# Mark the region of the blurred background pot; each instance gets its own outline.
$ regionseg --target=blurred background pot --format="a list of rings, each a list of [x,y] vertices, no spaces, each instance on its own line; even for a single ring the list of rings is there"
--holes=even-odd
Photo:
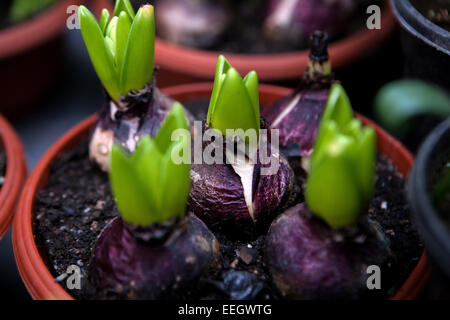
[[[431,81],[449,90],[450,90],[450,78],[447,71],[450,70],[450,33],[448,27],[439,26],[423,15],[419,10],[426,13],[437,8],[447,9],[447,20],[448,16],[449,2],[446,0],[391,0],[393,9],[396,17],[402,28],[402,44],[405,56],[405,76],[412,78],[419,78]]]
[[[0,30],[0,93],[2,100],[0,110],[7,118],[16,119],[27,115],[39,98],[51,84],[60,67],[62,59],[61,37],[66,27],[66,21],[69,16],[67,12],[67,6],[81,4],[82,0],[61,0],[33,18]]]
[[[157,37],[155,43],[155,64],[161,68],[157,74],[158,85],[161,87],[178,84],[208,80],[213,80],[216,68],[217,57],[224,52],[211,51],[176,45]],[[252,70],[257,72],[260,80],[266,82],[276,82],[292,80],[297,81],[306,68],[308,61],[309,49],[285,53],[257,54],[247,54],[225,53],[228,60],[236,69],[245,74]],[[359,60],[372,51],[391,36],[395,28],[395,20],[390,6],[387,2],[381,15],[381,30],[370,30],[366,28],[344,37],[330,44],[329,51],[334,70],[338,70]],[[98,5],[97,12],[100,12],[101,8],[108,8],[112,12],[113,0],[99,0],[96,5]],[[154,15],[158,15],[157,6]]]
[[[427,251],[431,257],[432,275],[431,280],[430,293],[431,297],[438,298],[450,298],[450,189],[450,118],[437,127],[427,138],[419,150],[412,173],[409,186],[409,199],[412,209],[416,216],[424,239]],[[439,197],[446,198],[441,201],[446,202],[447,206],[437,210],[436,201],[436,191],[439,184],[441,185]]]
[[[73,297],[58,284],[48,269],[36,245],[33,233],[34,205],[37,193],[46,183],[49,176],[52,162],[62,153],[79,143],[82,138],[89,134],[98,117],[93,115],[70,130],[53,145],[44,155],[34,169],[27,181],[19,201],[17,213],[13,227],[13,245],[17,265],[22,278],[29,292],[34,299],[73,299]],[[391,160],[401,174],[407,177],[413,163],[413,156],[401,144],[382,129],[365,117],[359,116],[364,124],[374,127],[378,136],[378,147],[380,152]],[[391,299],[414,299],[418,297],[428,280],[428,269],[424,253],[415,268],[402,286]],[[190,100],[210,98],[213,83],[198,83],[165,88],[162,92],[183,103]],[[281,97],[288,95],[291,91],[290,89],[268,85],[260,85],[260,99],[262,107],[268,105]]]
[[[0,189],[0,240],[1,240],[9,228],[14,215],[16,203],[23,186],[27,173],[23,148],[20,139],[12,127],[2,115],[0,115],[0,147],[5,154],[6,162],[6,169]]]

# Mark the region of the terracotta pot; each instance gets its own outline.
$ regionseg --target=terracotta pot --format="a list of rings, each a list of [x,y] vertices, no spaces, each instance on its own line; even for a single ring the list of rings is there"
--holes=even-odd
[[[54,279],[41,257],[33,237],[34,206],[37,192],[46,184],[50,171],[51,163],[62,153],[75,145],[90,131],[98,116],[93,115],[73,128],[55,143],[42,158],[36,166],[28,179],[19,202],[19,206],[13,227],[13,245],[17,264],[23,280],[33,298],[38,299],[72,299],[71,295],[64,290]],[[390,158],[402,174],[407,176],[413,164],[413,156],[401,144],[382,129],[368,119],[358,115],[364,123],[374,127],[378,133],[379,150],[382,154]],[[423,254],[418,264],[407,280],[391,299],[416,299],[427,281],[429,272],[426,262],[425,254]],[[197,83],[166,88],[161,91],[181,102],[191,99],[211,97],[212,83]],[[290,89],[268,85],[260,85],[260,92],[261,105],[267,105],[290,92]]]
[[[157,37],[155,45],[155,64],[161,68],[157,74],[158,85],[161,87],[196,81],[213,80],[215,73],[217,58],[221,52],[203,50],[175,45]],[[265,82],[298,79],[307,66],[309,50],[302,50],[289,53],[271,54],[241,54],[225,53],[228,60],[236,69],[245,74],[252,70],[257,72],[260,80]],[[386,8],[382,14],[382,28],[378,30],[363,29],[329,45],[329,51],[334,70],[347,66],[361,58],[379,45],[390,36],[395,28],[394,17],[390,5],[386,2]],[[100,0],[96,3],[101,7],[112,9],[112,0]]]
[[[0,240],[8,230],[14,215],[15,205],[24,184],[27,172],[24,154],[22,144],[18,136],[12,127],[3,116],[0,115],[0,146],[6,155],[6,171],[3,185],[0,189]]]
[[[61,37],[66,27],[66,21],[69,16],[66,11],[68,6],[81,3],[81,0],[63,0],[33,18],[0,31],[0,96],[2,96],[2,102],[0,106],[0,112],[9,118],[17,118],[22,117],[28,113],[44,91],[48,88],[54,79],[59,69],[62,57]]]

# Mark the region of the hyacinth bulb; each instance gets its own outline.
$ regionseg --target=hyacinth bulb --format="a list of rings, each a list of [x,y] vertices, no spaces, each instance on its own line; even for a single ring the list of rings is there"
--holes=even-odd
[[[227,229],[239,237],[244,234],[251,235],[259,228],[269,224],[281,209],[286,208],[296,200],[298,192],[294,174],[287,161],[277,150],[272,150],[269,140],[262,148],[260,143],[265,140],[260,138],[261,120],[259,112],[258,80],[255,72],[251,72],[243,79],[222,55],[218,60],[214,86],[204,130],[213,130],[221,141],[203,141],[202,150],[207,150],[214,146],[214,153],[222,162],[202,163],[193,163],[191,170],[192,187],[188,203],[189,209],[205,222],[209,226],[216,228]],[[237,152],[238,148],[230,150],[228,142],[231,140],[234,144],[246,146],[250,149],[255,151],[253,158]],[[273,173],[267,174],[262,173],[273,164],[278,164]],[[254,139],[247,140],[243,132],[254,132]],[[263,164],[261,160],[261,154],[267,155],[269,161]],[[230,134],[227,130],[239,130]]]
[[[221,1],[201,0],[166,0],[160,1],[156,4],[157,11],[156,22],[158,33],[162,38],[176,44],[201,48],[207,48],[212,46],[218,42],[231,22],[231,15],[226,3]]]
[[[267,107],[262,110],[262,115],[268,122],[270,128],[279,130],[280,142],[280,146],[286,148],[293,146],[296,148],[300,156],[310,156],[317,134],[318,129],[334,78],[331,69],[331,64],[327,51],[328,35],[318,31],[311,34],[311,49],[309,57],[309,65],[301,79],[298,87],[290,94],[277,100]]]
[[[266,260],[274,283],[283,297],[294,299],[357,299],[370,293],[367,287],[367,268],[372,265],[385,266],[390,256],[389,242],[376,223],[367,220],[356,233],[344,234],[330,227],[314,216],[304,203],[291,208],[277,218],[271,226],[265,242]]]
[[[110,179],[113,194],[121,216],[116,218],[106,226],[95,243],[91,264],[92,281],[105,292],[111,291],[119,293],[126,288],[127,298],[144,297],[155,299],[163,297],[167,298],[179,290],[185,290],[195,285],[200,277],[216,267],[220,253],[218,242],[202,221],[192,214],[186,214],[186,204],[190,187],[190,165],[184,161],[179,162],[173,157],[174,153],[190,160],[190,136],[185,115],[181,106],[176,106],[169,114],[154,139],[147,136],[141,139],[135,152],[130,155],[118,145],[114,146],[112,153]],[[181,132],[177,139],[172,139],[175,132]]]
[[[291,208],[277,218],[271,226],[266,241],[266,256],[273,280],[283,296],[300,299],[356,299],[367,293],[367,267],[371,265],[383,266],[390,254],[389,243],[377,224],[368,219],[366,213],[374,190],[376,155],[376,134],[372,127],[363,127],[359,119],[355,119],[347,95],[340,84],[335,84],[331,90],[321,122],[310,160],[310,169],[306,184],[306,202]]]
[[[331,36],[338,34],[345,26],[348,18],[352,12],[355,6],[355,0],[269,0],[267,12],[263,27],[266,36],[270,41],[288,43],[295,46],[300,46],[305,45],[310,34],[316,30],[320,30],[327,33]]]

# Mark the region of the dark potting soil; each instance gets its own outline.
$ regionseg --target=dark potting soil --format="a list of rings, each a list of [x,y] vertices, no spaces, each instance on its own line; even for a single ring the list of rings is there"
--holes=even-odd
[[[81,290],[67,290],[77,299],[127,298],[127,291],[116,296],[112,295],[107,296],[89,282],[89,265],[92,249],[99,234],[111,219],[119,214],[112,197],[107,176],[88,160],[88,142],[87,138],[55,160],[51,167],[51,173],[47,184],[37,195],[35,210],[34,233],[41,255],[55,278],[66,288],[67,268],[71,265],[78,265],[83,276]],[[393,258],[389,260],[386,266],[382,266],[382,290],[371,290],[369,298],[385,298],[392,296],[412,271],[420,257],[423,247],[414,224],[410,219],[409,208],[405,198],[405,181],[387,158],[381,156],[378,160],[375,193],[370,205],[369,217],[378,222],[390,241]],[[214,232],[220,244],[221,256],[220,272],[205,275],[190,292],[179,293],[179,298],[196,299],[276,299],[281,298],[271,283],[264,259],[264,250],[265,234],[248,241],[238,241],[230,239],[219,231]],[[184,104],[193,111],[195,105],[197,112],[192,113],[203,118],[202,112],[208,105],[208,101],[198,102],[192,101]],[[303,177],[299,177],[300,184]]]
[[[6,155],[1,145],[0,148],[0,189],[1,189],[4,183],[4,180],[6,172]]]
[[[262,32],[263,17],[265,10],[264,5],[264,1],[233,1],[237,9],[233,9],[232,18],[232,22],[220,41],[215,45],[207,50],[229,53],[254,54],[263,54],[289,52],[308,48],[308,43],[303,43],[300,47],[295,46],[291,43],[274,43],[266,40]],[[347,26],[343,32],[330,40],[335,41],[353,33],[359,31],[365,27],[368,16],[366,12],[368,6],[375,4],[381,5],[382,0],[356,0],[357,7],[350,19]],[[154,4],[157,11],[158,0],[149,1],[147,0],[132,0],[133,7],[137,10],[143,3],[149,3]]]

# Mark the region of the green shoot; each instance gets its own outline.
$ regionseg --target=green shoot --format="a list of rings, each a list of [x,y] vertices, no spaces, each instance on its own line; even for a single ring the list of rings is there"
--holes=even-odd
[[[190,168],[189,161],[182,162],[176,159],[182,158],[190,160],[190,147],[191,141],[186,116],[181,105],[176,104],[168,115],[154,139],[147,135],[141,139],[133,155],[128,155],[124,149],[117,145],[112,146],[110,180],[114,196],[123,220],[130,224],[143,226],[147,226],[167,221],[173,218],[184,218],[190,187]]]
[[[392,82],[380,89],[375,99],[374,107],[374,111],[381,124],[392,132],[400,135],[404,135],[410,132],[415,126],[417,117],[423,115],[429,115],[444,119],[450,117],[450,95],[443,89],[433,84],[419,80],[405,79]]]
[[[154,45],[155,37],[154,8],[150,5],[143,5],[135,15],[129,0],[117,0],[112,19],[107,9],[103,9],[99,23],[90,11],[84,6],[79,6],[79,18],[82,35],[90,57],[97,74],[106,90],[112,99],[118,101],[119,95],[124,96],[132,90],[141,90],[150,82],[153,76],[154,62]]]
[[[220,131],[222,134],[226,134],[226,129],[241,129],[245,131],[249,129],[254,129],[259,137],[260,121],[258,83],[258,78],[256,72],[252,70],[243,80],[235,68],[234,70],[222,54],[218,59],[213,90],[208,111],[206,123],[213,128]]]
[[[331,90],[311,158],[311,165],[306,188],[306,200],[312,212],[319,216],[331,226],[337,228],[356,224],[368,205],[373,193],[375,179],[376,161],[376,133],[372,127],[363,127],[359,119],[354,118],[350,103],[344,89],[339,85],[334,85]]]

